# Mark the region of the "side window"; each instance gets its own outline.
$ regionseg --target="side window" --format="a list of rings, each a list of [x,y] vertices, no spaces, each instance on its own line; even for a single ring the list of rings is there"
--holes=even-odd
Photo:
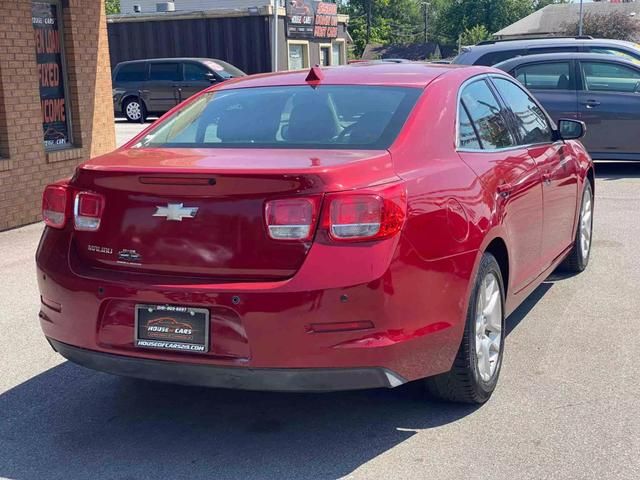
[[[473,123],[476,126],[481,143],[484,149],[490,149],[507,148],[515,145],[516,143],[510,131],[498,101],[484,80],[479,80],[465,87],[461,95],[462,102],[466,108]]]
[[[481,149],[482,147],[474,127],[462,102],[459,106],[458,127],[458,148],[467,149]]]
[[[551,63],[542,63],[523,65],[515,69],[514,74],[515,78],[526,87],[531,90],[574,90],[573,76],[571,73],[570,62],[553,62]]]
[[[209,77],[210,71],[201,65],[193,63],[184,63],[184,81],[192,81],[205,82],[209,81]]]
[[[615,48],[601,47],[590,47],[589,51],[593,53],[598,53],[602,54],[615,55],[619,57],[636,63],[640,63],[640,55],[635,55],[631,52],[629,52]]]
[[[181,76],[180,73],[180,63],[151,63],[150,68],[150,80],[155,81],[179,81]]]
[[[544,113],[541,109],[524,90],[514,83],[508,80],[499,78],[492,78],[495,86],[506,105],[510,107],[515,117],[514,122],[523,145],[551,142],[553,136],[551,128],[547,119]]]
[[[488,53],[480,57],[475,63],[475,65],[490,66],[496,65],[496,64],[509,59],[526,54],[525,50],[508,50],[502,51]]]
[[[594,62],[582,62],[582,67],[586,90],[593,91],[611,92],[632,93],[640,91],[640,71],[634,69],[629,67],[612,63]]]
[[[564,53],[577,52],[579,51],[578,47],[572,47],[567,46],[563,47],[542,47],[536,48],[534,47],[529,49],[528,54],[531,55],[539,54],[556,53]]]
[[[115,82],[134,82],[145,81],[147,76],[147,63],[143,62],[135,63],[122,65],[117,72]]]

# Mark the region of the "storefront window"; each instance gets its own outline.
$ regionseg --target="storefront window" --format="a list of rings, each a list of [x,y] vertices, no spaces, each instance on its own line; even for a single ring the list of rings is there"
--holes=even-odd
[[[345,64],[345,43],[340,41],[334,41],[332,44],[332,65],[341,65]]]
[[[43,139],[45,148],[49,150],[68,147],[72,144],[70,123],[65,64],[62,34],[62,11],[61,4],[56,1],[32,1],[32,22],[34,30],[36,47],[36,59],[38,67],[41,107],[43,119]]]
[[[289,42],[288,48],[289,70],[299,70],[309,68],[309,55],[308,51],[309,45],[305,42]]]
[[[320,55],[319,54],[320,60],[320,65],[323,66],[329,66],[332,64],[331,51],[331,45],[320,45],[319,49]]]

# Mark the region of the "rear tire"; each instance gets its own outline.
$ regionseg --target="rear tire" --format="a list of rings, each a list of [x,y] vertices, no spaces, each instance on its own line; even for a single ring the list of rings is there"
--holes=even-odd
[[[145,121],[146,117],[146,110],[143,102],[139,98],[135,97],[126,100],[123,105],[123,112],[126,118],[130,122],[136,122],[141,123]]]
[[[427,391],[433,397],[442,400],[465,403],[482,404],[488,400],[496,387],[501,367],[504,348],[504,286],[500,268],[494,256],[486,252],[482,258],[471,296],[462,341],[452,367],[449,372],[425,379]]]
[[[593,190],[589,181],[587,181],[583,192],[582,200],[574,242],[572,249],[560,266],[561,270],[570,273],[579,273],[585,270],[589,262],[592,242],[593,216]]]

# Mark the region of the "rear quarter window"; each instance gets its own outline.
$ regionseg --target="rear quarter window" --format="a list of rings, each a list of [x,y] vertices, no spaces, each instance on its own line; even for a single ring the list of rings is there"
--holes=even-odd
[[[461,95],[461,101],[467,112],[473,125],[478,134],[483,149],[492,150],[511,147],[516,145],[515,140],[509,129],[504,113],[499,102],[489,87],[485,80],[477,80],[463,88]],[[459,125],[459,130],[465,126]]]
[[[126,64],[121,66],[117,71],[115,81],[123,83],[130,82],[134,82],[145,81],[147,78],[148,63],[141,62],[140,63]]]
[[[491,52],[481,56],[476,60],[475,65],[492,66],[497,64],[503,61],[522,55],[526,55],[526,52],[523,48],[518,50],[507,50]]]

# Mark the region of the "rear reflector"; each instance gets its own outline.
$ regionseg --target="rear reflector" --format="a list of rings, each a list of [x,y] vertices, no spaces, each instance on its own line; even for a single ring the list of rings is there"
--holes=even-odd
[[[95,231],[99,229],[102,214],[104,207],[104,196],[90,192],[81,192],[76,195],[74,205],[74,222],[76,230],[85,231]]]
[[[42,208],[42,216],[46,225],[53,228],[62,229],[66,223],[67,213],[67,187],[60,185],[50,185],[45,188],[43,195]]]
[[[319,198],[296,198],[275,200],[267,202],[265,209],[265,217],[269,235],[272,239],[281,240],[293,240],[302,241],[309,240],[313,237],[314,229],[317,219],[317,214],[319,206]]]
[[[62,307],[60,303],[54,301],[46,298],[47,297],[41,296],[41,303],[51,309],[57,312],[61,312]]]

